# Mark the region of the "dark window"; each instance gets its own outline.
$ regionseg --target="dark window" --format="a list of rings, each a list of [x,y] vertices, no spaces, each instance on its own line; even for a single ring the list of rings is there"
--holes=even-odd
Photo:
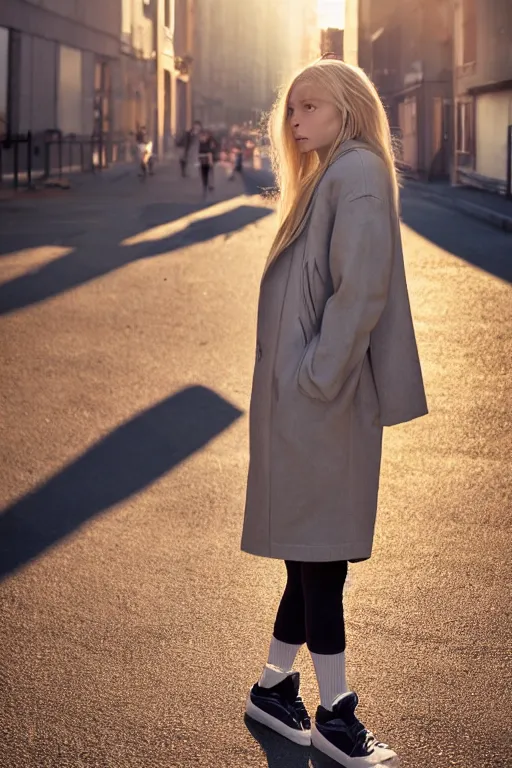
[[[462,11],[462,64],[467,64],[476,62],[477,35],[476,0],[463,0]]]
[[[151,6],[152,4],[152,0],[142,0],[143,8],[143,13],[146,18],[151,18],[152,16],[152,10]]]
[[[9,122],[9,77],[10,71],[9,63],[10,59],[9,50],[9,30],[0,26],[0,135],[8,132]]]
[[[169,28],[170,28],[171,24],[171,0],[165,0],[165,12],[164,25]]]
[[[457,152],[470,155],[473,153],[474,139],[474,113],[472,101],[457,102]]]

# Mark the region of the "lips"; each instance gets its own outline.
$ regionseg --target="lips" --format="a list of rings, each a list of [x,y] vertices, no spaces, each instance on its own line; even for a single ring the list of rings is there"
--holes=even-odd
[[[308,140],[307,137],[303,137],[297,136],[295,138],[296,141],[303,141]]]

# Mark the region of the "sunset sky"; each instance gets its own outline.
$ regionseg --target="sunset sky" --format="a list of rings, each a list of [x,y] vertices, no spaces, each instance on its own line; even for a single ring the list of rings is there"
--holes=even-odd
[[[319,28],[324,29],[329,27],[340,28],[344,28],[345,0],[318,0],[318,18]]]

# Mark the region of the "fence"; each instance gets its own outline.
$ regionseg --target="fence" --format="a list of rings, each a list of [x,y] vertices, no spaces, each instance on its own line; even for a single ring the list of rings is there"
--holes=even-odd
[[[55,176],[61,178],[63,173],[84,172],[101,170],[115,163],[131,161],[134,156],[134,148],[133,137],[124,135],[111,136],[107,135],[78,136],[74,134],[63,135],[60,131],[49,130],[38,134],[31,133],[7,135],[0,138],[0,183],[11,182],[15,189],[22,184],[30,187],[35,179],[48,179]]]

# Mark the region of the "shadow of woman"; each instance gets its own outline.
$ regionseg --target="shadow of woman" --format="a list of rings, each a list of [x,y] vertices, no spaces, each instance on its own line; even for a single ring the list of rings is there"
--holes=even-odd
[[[268,764],[268,768],[310,768],[310,748],[294,744],[288,740],[245,715],[245,725],[253,737],[260,745],[266,756]]]
[[[255,740],[259,743],[267,758],[268,768],[339,768],[339,764],[313,747],[305,747],[297,745],[291,742],[245,715],[244,720],[247,728]],[[379,764],[373,768],[399,768],[400,764],[399,757]]]

